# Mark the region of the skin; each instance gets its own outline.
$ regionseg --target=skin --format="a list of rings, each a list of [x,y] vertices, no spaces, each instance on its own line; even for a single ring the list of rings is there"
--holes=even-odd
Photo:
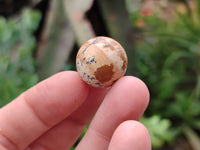
[[[145,84],[137,78],[130,76],[121,77],[111,88],[101,89],[94,88],[84,83],[77,72],[66,71],[57,74],[41,82],[23,93],[13,101],[4,107],[0,109],[0,150],[64,150],[69,149],[77,139],[88,122],[93,118],[88,130],[83,138],[76,148],[76,150],[138,150],[151,150],[151,145],[150,138],[147,130],[142,124],[138,122],[149,102],[149,93]]]

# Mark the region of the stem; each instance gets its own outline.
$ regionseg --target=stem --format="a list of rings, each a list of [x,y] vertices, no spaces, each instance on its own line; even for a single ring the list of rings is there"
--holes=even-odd
[[[194,150],[200,150],[200,139],[196,133],[192,130],[193,129],[188,126],[183,126],[183,132],[185,135],[190,144],[193,149]]]

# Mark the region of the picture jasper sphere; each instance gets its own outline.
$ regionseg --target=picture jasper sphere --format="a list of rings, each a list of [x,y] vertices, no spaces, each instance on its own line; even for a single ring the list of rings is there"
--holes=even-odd
[[[117,80],[125,74],[127,66],[127,56],[125,51],[121,45],[116,41],[115,40],[108,37],[99,36],[101,37],[92,38],[82,45],[78,52],[76,59],[76,64],[77,70],[80,75],[85,82],[94,87],[98,87],[102,88],[110,86]]]

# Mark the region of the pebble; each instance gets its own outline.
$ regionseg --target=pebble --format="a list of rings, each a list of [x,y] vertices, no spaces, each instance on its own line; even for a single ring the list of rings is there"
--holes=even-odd
[[[103,88],[105,88],[113,85],[114,81],[115,82],[125,74],[127,67],[127,57],[126,53],[124,49],[118,42],[111,38],[102,36],[100,36],[91,39],[84,43],[80,48],[77,54],[76,61],[76,67],[78,72],[83,80],[88,84],[94,87]]]

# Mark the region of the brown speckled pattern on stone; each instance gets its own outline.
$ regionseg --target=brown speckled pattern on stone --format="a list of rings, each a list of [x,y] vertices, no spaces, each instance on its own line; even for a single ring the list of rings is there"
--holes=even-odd
[[[84,81],[92,86],[96,87],[100,87],[102,88],[110,86],[117,80],[125,74],[127,66],[127,57],[126,53],[121,45],[116,41],[110,38],[101,36],[99,37],[93,38],[89,40],[79,49],[76,60],[76,64],[77,70],[80,75]]]

